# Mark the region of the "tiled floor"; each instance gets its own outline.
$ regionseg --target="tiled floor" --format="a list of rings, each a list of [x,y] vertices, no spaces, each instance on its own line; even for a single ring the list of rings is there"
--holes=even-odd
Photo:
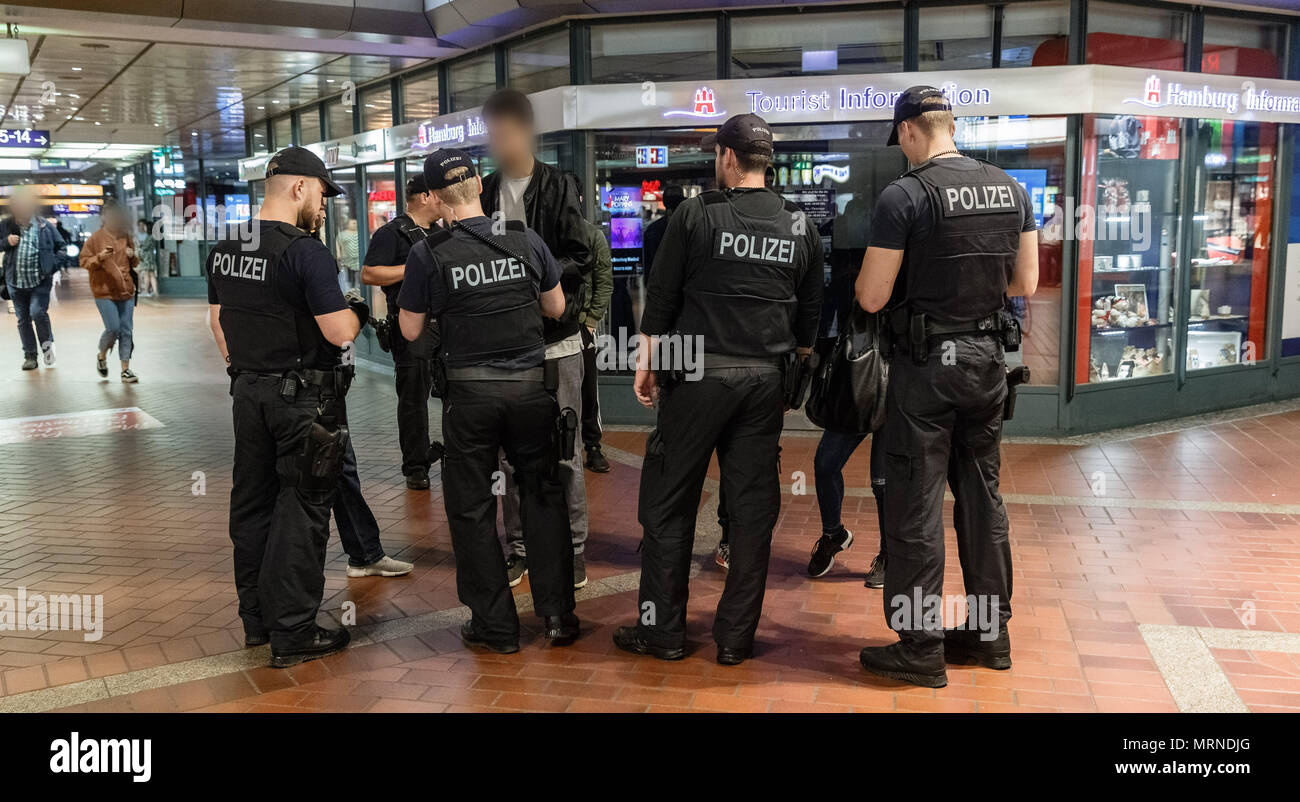
[[[391,379],[365,373],[348,400],[363,482],[389,552],[417,565],[410,578],[348,580],[337,538],[330,545],[324,612],[336,618],[355,602],[357,643],[345,654],[280,672],[265,668],[265,650],[241,651],[226,532],[231,443],[227,382],[208,336],[201,302],[146,302],[137,313],[137,387],[99,379],[92,369],[97,317],[78,276],[54,309],[59,367],[23,374],[12,317],[0,315],[0,419],[138,406],[163,426],[0,445],[0,592],[103,594],[106,612],[103,639],[87,643],[79,632],[0,631],[0,710],[464,710],[979,711],[1243,709],[1300,710],[1300,412],[1286,412],[1143,438],[1100,440],[1091,445],[1005,444],[1003,490],[1011,510],[1015,581],[1012,671],[951,668],[948,688],[927,691],[867,676],[855,661],[861,645],[889,642],[880,593],[861,586],[878,537],[863,448],[848,468],[844,519],[859,539],[827,577],[811,581],[802,573],[820,526],[810,484],[815,437],[793,432],[783,439],[784,498],[755,659],[735,669],[716,666],[708,633],[723,578],[710,559],[717,535],[711,482],[701,513],[689,627],[696,652],[674,664],[621,654],[609,634],[634,618],[638,564],[635,500],[643,431],[608,432],[613,472],[587,476],[591,522],[588,569],[593,582],[578,597],[585,635],[568,649],[544,646],[527,611],[523,652],[505,657],[467,652],[454,632],[466,613],[456,600],[453,563],[437,479],[430,493],[406,491],[398,467]],[[951,539],[946,591],[960,593],[960,576]],[[795,470],[808,476],[808,496],[790,493]],[[528,607],[527,581],[518,589],[522,608]]]

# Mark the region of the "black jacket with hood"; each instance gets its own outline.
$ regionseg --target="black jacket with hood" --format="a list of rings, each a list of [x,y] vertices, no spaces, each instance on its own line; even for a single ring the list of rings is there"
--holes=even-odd
[[[581,312],[585,305],[585,277],[594,267],[577,190],[572,180],[558,169],[538,159],[523,197],[526,216],[525,223],[543,239],[561,268],[561,282],[566,304],[565,311],[560,320],[545,319],[545,343],[551,344],[577,333],[581,326]],[[482,207],[489,217],[498,211],[502,172],[497,170],[483,179]]]

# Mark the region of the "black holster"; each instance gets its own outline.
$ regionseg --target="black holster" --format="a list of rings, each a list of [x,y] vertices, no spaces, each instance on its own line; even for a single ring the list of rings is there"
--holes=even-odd
[[[556,419],[553,435],[553,447],[555,454],[554,466],[558,467],[559,463],[568,461],[574,458],[574,451],[576,444],[576,434],[579,423],[577,415],[574,409],[570,407],[565,407],[560,410]]]
[[[783,394],[785,406],[788,410],[795,410],[801,407],[806,399],[810,388],[818,357],[815,353],[803,358],[793,351],[786,354],[783,359],[782,371],[783,385]]]
[[[347,425],[328,428],[318,420],[313,422],[297,458],[298,478],[298,487],[303,490],[318,492],[326,492],[335,488],[339,480],[350,434]]]
[[[1005,421],[1013,419],[1015,409],[1018,385],[1028,383],[1030,379],[1030,370],[1028,366],[1022,365],[1013,368],[1009,368],[1006,372],[1007,394],[1004,404],[1002,420]]]

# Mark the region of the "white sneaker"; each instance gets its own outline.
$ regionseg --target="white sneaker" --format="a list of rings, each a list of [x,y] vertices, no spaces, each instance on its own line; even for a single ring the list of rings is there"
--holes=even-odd
[[[55,350],[53,341],[48,341],[42,344],[42,353],[45,366],[52,367],[55,365],[56,359]]]
[[[369,576],[394,577],[409,574],[413,569],[413,564],[386,556],[375,562],[364,566],[354,566],[350,564],[347,567],[347,576],[351,578],[357,578]]]

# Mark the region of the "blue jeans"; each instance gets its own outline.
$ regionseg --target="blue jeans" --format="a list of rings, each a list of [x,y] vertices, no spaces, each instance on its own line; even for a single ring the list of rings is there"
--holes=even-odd
[[[333,505],[333,512],[343,548],[349,557],[349,564],[358,567],[371,564],[384,557],[385,553],[380,542],[378,524],[362,493],[355,454],[350,439],[344,455],[343,469],[338,490]]]
[[[52,286],[52,276],[47,276],[37,287],[23,289],[10,286],[10,291],[15,307],[19,334],[25,357],[35,357],[41,344],[53,340],[51,325],[48,310]]]
[[[96,297],[95,301],[105,327],[99,341],[100,352],[107,352],[113,345],[115,341],[118,345],[119,360],[130,360],[133,350],[133,320],[134,298],[121,301]]]

